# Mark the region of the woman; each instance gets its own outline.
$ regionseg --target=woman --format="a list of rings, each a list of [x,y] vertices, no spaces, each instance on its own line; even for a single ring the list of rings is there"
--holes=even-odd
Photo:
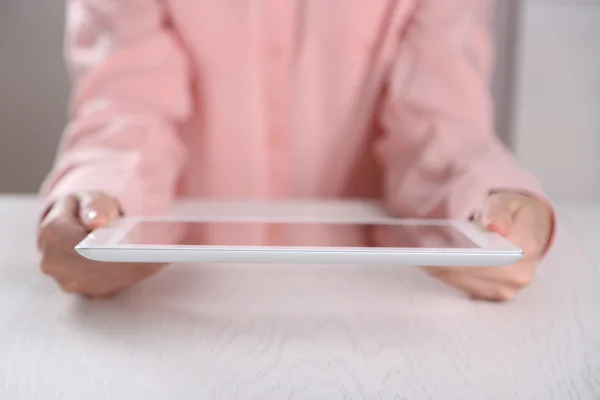
[[[89,230],[108,223],[123,214],[163,213],[174,198],[182,196],[278,198],[382,197],[394,214],[410,217],[477,218],[487,228],[501,233],[526,251],[526,260],[514,266],[494,269],[428,269],[435,276],[480,300],[507,300],[532,281],[535,266],[552,240],[553,214],[534,178],[517,164],[493,136],[489,80],[492,63],[488,31],[491,3],[483,0],[268,0],[260,1],[159,0],[69,0],[67,24],[67,59],[73,76],[72,119],[63,139],[56,163],[42,190],[47,205],[40,232],[43,270],[55,278],[64,290],[93,297],[107,296],[123,290],[159,269],[156,265],[99,265],[75,256],[73,247]]]

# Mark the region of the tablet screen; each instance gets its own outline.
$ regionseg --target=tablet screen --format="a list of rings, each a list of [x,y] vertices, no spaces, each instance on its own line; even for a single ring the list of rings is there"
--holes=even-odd
[[[471,249],[480,247],[460,231],[450,225],[367,225],[345,224],[301,223],[210,222],[186,222],[140,221],[131,227],[118,243],[124,245],[169,245],[192,246],[242,246],[329,247],[428,248],[462,248]]]

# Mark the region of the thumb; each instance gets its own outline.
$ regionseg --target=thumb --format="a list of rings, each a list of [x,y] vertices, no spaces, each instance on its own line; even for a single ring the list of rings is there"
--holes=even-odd
[[[507,205],[500,201],[494,201],[492,200],[485,206],[480,215],[479,222],[484,228],[488,230],[504,236],[507,236],[512,227],[514,222],[514,218]]]
[[[81,222],[88,230],[92,230],[106,226],[121,216],[121,210],[116,200],[109,196],[102,193],[85,193],[77,197],[79,198],[79,218]]]

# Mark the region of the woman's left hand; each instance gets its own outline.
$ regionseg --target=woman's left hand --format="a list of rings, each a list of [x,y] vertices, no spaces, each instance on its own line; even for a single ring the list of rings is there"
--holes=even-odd
[[[492,301],[507,301],[513,299],[520,290],[529,285],[533,281],[536,267],[542,256],[549,242],[553,227],[553,214],[549,206],[540,200],[533,197],[517,193],[507,192],[499,192],[490,195],[481,210],[475,214],[475,218],[482,226],[503,236],[520,248],[524,250],[525,256],[518,263],[503,267],[466,267],[462,268],[436,267],[428,267],[424,269],[440,280],[465,292],[474,299]]]

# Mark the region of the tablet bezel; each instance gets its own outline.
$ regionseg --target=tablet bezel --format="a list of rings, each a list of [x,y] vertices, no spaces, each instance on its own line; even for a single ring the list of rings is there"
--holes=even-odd
[[[464,266],[493,266],[510,264],[519,260],[524,252],[499,235],[486,231],[472,222],[434,219],[423,220],[382,217],[362,221],[343,219],[322,221],[322,220],[295,217],[291,215],[279,215],[271,218],[259,217],[198,217],[194,218],[178,216],[150,217],[132,217],[123,219],[106,228],[99,229],[91,233],[74,249],[84,257],[97,261],[114,262],[184,262],[267,263],[303,263],[346,264],[381,263],[415,265]],[[448,226],[452,227],[472,241],[479,248],[354,247],[250,246],[210,245],[161,245],[123,244],[119,243],[131,229],[141,222],[208,223],[306,223],[390,225]]]

